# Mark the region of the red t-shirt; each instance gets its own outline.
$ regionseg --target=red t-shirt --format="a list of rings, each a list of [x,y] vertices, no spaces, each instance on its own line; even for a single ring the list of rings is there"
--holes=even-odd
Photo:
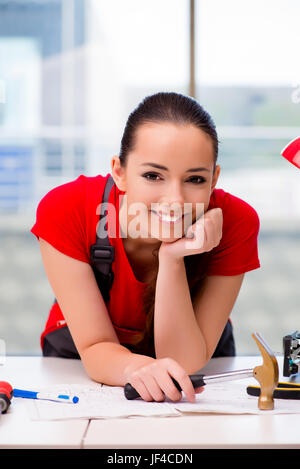
[[[78,260],[91,264],[89,255],[90,251],[90,246],[96,242],[96,231],[99,220],[100,208],[106,181],[111,174],[104,176],[89,177],[82,175],[75,180],[52,189],[43,197],[38,206],[36,216],[36,222],[30,231],[38,238],[41,237],[62,253]],[[228,276],[241,274],[260,267],[257,248],[257,240],[259,228],[259,219],[257,213],[249,204],[221,189],[215,189],[212,193],[208,209],[219,207],[223,210],[223,234],[219,245],[202,258],[206,261],[198,268],[205,271],[206,275],[224,275]],[[112,264],[112,269],[114,273],[114,280],[110,293],[110,299],[106,304],[112,323],[119,339],[120,343],[131,343],[132,335],[137,331],[142,331],[145,326],[146,314],[143,308],[143,295],[147,284],[137,280],[126,255],[122,239],[119,235],[119,227],[118,218],[120,199],[124,193],[115,185],[111,191],[108,202],[115,207],[115,214],[109,209],[107,218],[108,224],[108,234],[111,244],[115,249],[115,259]],[[64,317],[57,302],[51,309],[44,333],[53,327],[55,322],[60,324]],[[112,231],[112,220],[116,221],[116,229]]]

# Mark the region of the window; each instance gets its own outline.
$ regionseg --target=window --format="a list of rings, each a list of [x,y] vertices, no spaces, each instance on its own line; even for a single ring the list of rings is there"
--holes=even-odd
[[[300,246],[300,189],[298,172],[280,156],[281,149],[292,139],[299,135],[300,111],[299,27],[300,7],[298,0],[267,0],[263,1],[215,0],[70,0],[0,0],[0,212],[1,234],[0,265],[1,276],[0,291],[1,339],[5,340],[8,354],[40,353],[39,338],[53,300],[53,294],[45,274],[37,243],[29,229],[34,223],[37,204],[50,189],[84,174],[88,176],[110,172],[110,158],[119,152],[121,135],[129,112],[147,95],[155,92],[172,90],[190,94],[190,80],[195,84],[195,97],[213,117],[219,134],[221,174],[218,186],[249,202],[257,211],[261,219],[260,246],[261,269],[248,273],[232,315],[239,354],[258,353],[250,333],[256,328],[276,350],[280,350],[282,335],[296,329],[300,299],[298,286]],[[194,50],[190,43],[190,6],[194,2]],[[195,75],[190,77],[190,50],[195,51],[194,62]]]
[[[247,274],[233,314],[238,350],[248,353],[257,349],[250,337],[255,328],[263,333],[275,350],[281,350],[282,337],[296,328],[300,300],[298,286],[300,246],[300,197],[299,172],[281,157],[281,151],[289,141],[300,135],[300,73],[298,57],[299,53],[300,33],[298,22],[300,14],[300,3],[296,0],[257,0],[242,2],[235,0],[220,1],[216,0],[199,0],[197,4],[196,23],[196,91],[198,100],[207,108],[214,118],[219,132],[220,144],[220,162],[222,169],[219,186],[252,204],[260,215],[261,227],[259,245],[261,269]]]

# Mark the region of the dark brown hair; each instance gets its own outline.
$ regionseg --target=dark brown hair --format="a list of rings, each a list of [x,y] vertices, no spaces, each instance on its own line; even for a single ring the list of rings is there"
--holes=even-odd
[[[194,99],[179,93],[171,92],[161,92],[145,97],[141,103],[132,111],[127,120],[121,142],[121,146],[119,155],[121,167],[126,167],[128,155],[134,148],[138,128],[144,124],[154,122],[158,123],[163,122],[168,122],[180,125],[186,125],[190,124],[195,126],[210,136],[212,141],[214,154],[214,166],[215,168],[218,155],[218,148],[219,144],[215,125],[211,117],[203,107]],[[146,325],[145,330],[141,333],[136,335],[135,344],[131,349],[138,352],[154,356],[154,333],[153,329],[154,319],[155,292],[158,269],[158,250],[153,250],[154,261],[153,264],[153,279],[146,287],[144,301],[144,309],[147,315]],[[199,290],[202,281],[205,275],[200,267],[200,255],[201,257],[201,265],[204,266],[207,259],[207,253],[204,254],[185,256],[184,259],[188,282],[192,300],[194,301],[196,294]]]

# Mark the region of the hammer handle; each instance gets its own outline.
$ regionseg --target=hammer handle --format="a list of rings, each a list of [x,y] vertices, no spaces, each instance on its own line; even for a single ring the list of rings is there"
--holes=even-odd
[[[193,375],[189,375],[194,388],[201,387],[207,384],[220,382],[237,380],[245,378],[253,377],[253,369],[247,369],[222,373],[214,375],[200,375],[195,374]],[[140,396],[133,386],[129,383],[127,383],[124,388],[124,392],[125,396],[128,400],[132,400],[140,397]],[[182,390],[179,384],[175,379],[171,377],[172,380],[178,390],[182,392]]]

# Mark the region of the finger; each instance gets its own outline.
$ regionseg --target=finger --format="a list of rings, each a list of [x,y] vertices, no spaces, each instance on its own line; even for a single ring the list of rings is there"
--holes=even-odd
[[[140,378],[136,377],[136,378],[131,380],[130,383],[133,387],[138,393],[143,400],[149,402],[153,401],[153,397],[152,396],[148,390],[146,386]]]
[[[166,363],[168,372],[171,376],[173,378],[177,381],[185,395],[190,402],[194,402],[195,400],[195,393],[194,388],[192,382],[190,378],[183,368],[175,361],[171,359],[167,358],[165,363]]]
[[[186,238],[191,239],[193,239],[195,236],[194,231],[192,229],[189,231],[187,231]]]
[[[221,208],[220,207],[216,207],[216,208],[208,210],[204,215],[207,218],[212,218],[221,220],[223,217],[223,212]]]
[[[204,245],[203,247],[205,251],[209,251],[214,247],[216,246],[216,242],[217,236],[216,229],[214,221],[210,218],[209,218],[205,221],[205,225],[204,232],[205,230],[204,241]]]
[[[158,402],[161,402],[165,400],[165,396],[159,384],[155,378],[155,377],[149,374],[145,374],[142,378],[144,384],[149,394],[151,395],[152,399]]]
[[[191,225],[187,231],[186,238],[188,238],[189,239],[188,246],[190,249],[197,249],[201,248],[204,243],[205,233],[205,229],[204,220],[202,216],[201,219],[197,220],[193,225]]]
[[[215,225],[216,231],[220,232],[221,231],[222,233],[223,217],[223,213],[221,208],[216,208],[218,209],[214,209],[214,214],[213,212],[212,220],[214,224]]]
[[[176,376],[175,378],[178,383],[179,383],[183,393],[184,393],[189,402],[195,402],[195,390],[191,381],[191,380],[187,374],[186,374],[179,379],[176,379]]]
[[[209,221],[208,220],[212,221],[215,225],[215,226],[219,226],[222,225],[223,219],[223,213],[221,208],[216,208],[206,212],[204,216],[205,221]]]
[[[215,247],[219,244],[222,237],[222,231],[223,217],[221,208],[217,208],[209,211],[205,216],[205,233],[204,250],[209,251]]]
[[[195,388],[195,394],[199,394],[203,392],[205,388],[204,386],[200,387]]]
[[[161,389],[167,397],[173,401],[177,401],[181,400],[182,396],[182,395],[181,391],[179,391],[172,380],[170,375],[167,371],[166,369],[161,369],[156,372],[155,378],[159,385]]]
[[[187,240],[184,246],[192,253],[198,253],[202,248],[203,252],[209,251],[215,247],[219,244],[222,237],[223,214],[221,208],[216,208],[208,211],[202,216],[192,225],[188,229],[185,237]]]

